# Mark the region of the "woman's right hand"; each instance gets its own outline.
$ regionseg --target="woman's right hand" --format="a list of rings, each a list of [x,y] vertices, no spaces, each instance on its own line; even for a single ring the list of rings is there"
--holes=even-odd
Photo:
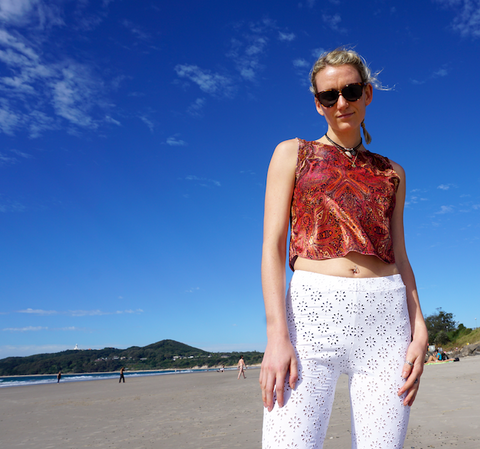
[[[285,379],[289,374],[289,385],[294,390],[298,377],[298,363],[294,349],[289,339],[284,339],[280,340],[269,340],[262,362],[259,380],[262,392],[262,398],[264,406],[270,411],[274,408],[274,390],[275,388],[278,407],[283,407],[284,403],[284,391]]]

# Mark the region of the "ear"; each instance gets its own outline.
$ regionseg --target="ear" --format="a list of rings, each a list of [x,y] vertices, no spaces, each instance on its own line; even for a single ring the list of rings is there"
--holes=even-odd
[[[371,84],[369,82],[365,88],[365,105],[369,105],[371,103],[373,95],[373,89]]]
[[[318,113],[323,116],[325,115],[323,109],[322,105],[320,103],[316,97],[314,97],[315,101],[315,105]]]

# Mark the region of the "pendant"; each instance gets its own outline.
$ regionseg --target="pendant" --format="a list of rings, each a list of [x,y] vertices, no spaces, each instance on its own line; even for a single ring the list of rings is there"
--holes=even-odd
[[[346,156],[349,156],[347,157],[352,158],[352,152],[351,154],[350,150],[344,152]]]

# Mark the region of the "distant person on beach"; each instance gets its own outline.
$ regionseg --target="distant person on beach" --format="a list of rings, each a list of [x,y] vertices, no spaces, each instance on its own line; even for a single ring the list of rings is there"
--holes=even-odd
[[[372,141],[364,122],[367,106],[372,102],[373,86],[385,90],[359,54],[350,49],[340,48],[323,54],[313,65],[310,82],[317,112],[326,120],[327,132],[317,140],[309,141],[297,138],[280,143],[273,154],[267,176],[262,264],[262,283],[266,314],[268,340],[260,372],[260,382],[264,407],[263,448],[322,448],[332,408],[336,383],[341,373],[349,375],[352,412],[352,448],[363,449],[376,447],[384,449],[402,448],[406,434],[410,409],[417,395],[423,370],[428,336],[419,301],[414,275],[407,256],[404,239],[403,214],[406,193],[405,172],[401,166],[385,157],[368,151],[363,144],[361,130],[368,145]],[[286,280],[285,267],[290,227],[289,266],[294,273],[285,298]]]
[[[430,363],[435,362],[433,363],[440,361],[441,359],[440,353],[437,351],[435,351],[434,354],[429,356],[426,363]]]
[[[123,379],[123,383],[125,383],[124,369],[126,368],[122,367],[120,371],[120,373],[119,384]]]
[[[60,370],[57,375],[57,383],[59,383],[61,379],[62,375],[62,373]]]
[[[239,360],[237,364],[237,368],[239,372],[237,378],[237,380],[241,378],[240,377],[242,374],[244,379],[246,378],[245,373],[246,367],[244,361],[243,355],[242,355]]]

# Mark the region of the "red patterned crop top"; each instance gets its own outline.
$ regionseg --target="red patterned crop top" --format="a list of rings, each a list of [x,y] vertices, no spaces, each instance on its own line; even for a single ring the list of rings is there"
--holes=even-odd
[[[400,179],[387,158],[367,151],[360,151],[353,167],[352,160],[335,147],[317,142],[298,139],[299,145],[291,210],[291,232],[289,254],[289,264],[292,271],[297,257],[315,260],[329,259],[346,256],[351,251],[366,255],[375,255],[387,264],[395,262],[390,230],[390,225],[396,198],[396,192]]]

